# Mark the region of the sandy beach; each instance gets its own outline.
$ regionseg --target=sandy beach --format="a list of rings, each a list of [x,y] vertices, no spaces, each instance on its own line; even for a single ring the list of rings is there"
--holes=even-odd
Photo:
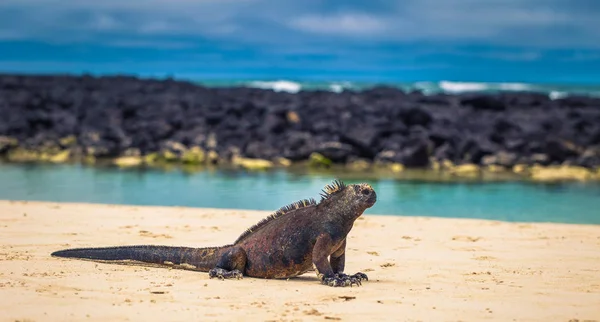
[[[237,321],[319,321],[330,320],[353,321],[579,321],[600,320],[600,226],[549,224],[507,223],[493,221],[365,215],[358,220],[349,236],[346,267],[347,273],[366,272],[371,279],[361,287],[333,288],[321,285],[313,272],[291,280],[266,280],[249,278],[222,281],[209,278],[206,273],[169,269],[114,265],[84,261],[53,258],[48,254],[62,248],[144,244],[155,244],[203,247],[230,243],[249,226],[266,216],[269,212],[168,207],[146,207],[34,202],[0,201],[0,321]]]

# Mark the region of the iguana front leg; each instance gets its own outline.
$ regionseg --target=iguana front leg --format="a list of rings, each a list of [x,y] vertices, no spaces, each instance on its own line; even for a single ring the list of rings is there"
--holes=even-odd
[[[345,262],[345,255],[346,241],[345,238],[341,245],[335,252],[331,254],[330,259],[330,264],[334,272],[335,273],[340,274],[344,272]]]
[[[358,272],[353,275],[348,275],[344,273],[345,262],[345,258],[346,240],[344,240],[340,247],[330,256],[330,262],[332,269],[337,277],[341,278],[346,283],[361,285],[363,280],[368,280],[368,276],[362,272]]]
[[[362,280],[367,278],[366,274],[360,273],[350,276],[343,273],[345,262],[345,240],[343,243],[334,253],[331,253],[334,244],[331,238],[328,234],[322,234],[318,237],[313,250],[313,263],[317,271],[317,275],[321,280],[323,284],[336,287],[341,286],[352,286],[353,284],[360,285]],[[330,261],[327,257],[331,257]]]
[[[209,277],[214,278],[216,277],[222,280],[232,278],[236,278],[238,279],[243,278],[243,273],[245,269],[247,257],[246,252],[241,247],[233,247],[224,253],[219,260],[215,268],[211,269],[209,272]]]

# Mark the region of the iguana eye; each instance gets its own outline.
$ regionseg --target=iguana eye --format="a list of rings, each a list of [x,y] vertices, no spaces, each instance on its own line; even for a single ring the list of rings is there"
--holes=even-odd
[[[370,190],[368,189],[362,189],[361,192],[363,195],[368,195],[370,194]]]

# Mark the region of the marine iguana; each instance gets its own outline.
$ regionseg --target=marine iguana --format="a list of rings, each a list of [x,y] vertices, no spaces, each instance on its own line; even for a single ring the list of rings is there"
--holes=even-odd
[[[372,187],[367,183],[347,185],[336,179],[332,184],[326,185],[321,194],[321,200],[317,203],[313,198],[301,200],[281,208],[248,229],[232,244],[222,246],[197,248],[147,245],[68,249],[52,252],[52,256],[83,259],[120,264],[127,264],[178,268],[199,271],[208,272],[210,277],[223,279],[248,277],[281,279],[294,277],[305,273],[314,268],[322,284],[335,287],[344,286],[361,285],[363,280],[368,280],[367,275],[361,272],[351,275],[344,274],[346,242],[346,238],[356,220],[367,209],[375,204],[377,197]]]

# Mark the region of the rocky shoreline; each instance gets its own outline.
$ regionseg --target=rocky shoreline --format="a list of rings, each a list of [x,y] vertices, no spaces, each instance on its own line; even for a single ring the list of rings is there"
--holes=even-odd
[[[370,171],[374,168],[400,172],[406,169],[428,169],[447,172],[459,176],[476,176],[483,172],[510,172],[541,180],[600,180],[600,98],[571,96],[553,100],[541,93],[449,94],[426,95],[383,86],[361,91],[305,91],[290,93],[244,87],[210,88],[188,82],[117,76],[104,77],[0,75],[0,158],[13,162],[80,162],[84,163],[109,162],[124,167],[168,164],[232,166],[253,169],[305,165],[313,167],[345,167],[354,171]]]

